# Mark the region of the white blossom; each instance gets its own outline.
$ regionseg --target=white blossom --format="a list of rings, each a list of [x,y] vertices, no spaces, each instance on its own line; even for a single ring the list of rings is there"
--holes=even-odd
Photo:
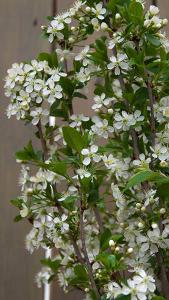
[[[74,122],[70,123],[71,128],[72,127],[79,127],[81,126],[83,122],[85,122],[89,121],[89,117],[85,116],[82,114],[76,115],[74,114],[69,118]]]
[[[39,108],[34,109],[36,110],[31,111],[30,115],[32,118],[32,123],[33,125],[37,125],[39,122],[40,120],[43,125],[44,125],[48,122],[49,118],[49,111],[46,109],[43,110],[40,106]]]
[[[105,19],[104,18],[105,12],[106,14],[106,10],[107,9],[103,8],[103,3],[101,2],[97,4],[96,4],[94,8],[92,7],[91,11],[92,11],[96,18],[100,19],[101,20]]]
[[[86,167],[87,166],[91,163],[92,159],[94,162],[99,162],[101,158],[100,157],[97,153],[98,151],[98,146],[94,145],[93,145],[88,149],[83,149],[81,152],[81,154],[84,156],[83,163]]]
[[[110,70],[114,69],[115,75],[120,75],[122,69],[123,70],[128,70],[129,68],[129,66],[127,62],[127,56],[124,54],[117,54],[117,57],[114,56],[110,57],[110,61],[111,61],[107,66],[109,70]]]

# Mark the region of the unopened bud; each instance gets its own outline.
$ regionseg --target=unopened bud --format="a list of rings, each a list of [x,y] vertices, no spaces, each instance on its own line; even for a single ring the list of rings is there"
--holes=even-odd
[[[91,9],[88,5],[85,10],[87,11],[85,12],[90,12],[91,10]]]
[[[160,210],[160,214],[165,214],[166,213],[166,209],[165,208],[161,208]]]
[[[153,229],[159,228],[157,227],[159,226],[155,223],[152,223],[152,225],[151,225]]]
[[[69,40],[70,43],[73,43],[75,41],[73,37],[70,37]]]
[[[33,189],[31,188],[27,188],[26,193],[28,194],[32,194],[33,193]]]
[[[145,212],[146,208],[144,205],[141,209],[142,212]]]
[[[133,248],[128,248],[127,253],[128,254],[134,253],[133,252]]]
[[[71,28],[71,31],[75,31],[76,29],[73,25]]]
[[[166,18],[162,20],[162,24],[165,25],[169,24],[168,23],[168,18],[167,20]]]
[[[119,252],[120,251],[120,247],[117,246],[115,249],[116,252]]]
[[[115,18],[117,20],[121,18],[120,14],[118,13],[116,13]]]
[[[101,23],[101,28],[102,30],[106,30],[108,27],[108,25],[104,22]]]
[[[115,244],[114,240],[110,240],[109,242],[109,246],[112,247],[116,246],[115,245]]]
[[[165,161],[161,161],[160,164],[161,167],[167,167],[168,165],[169,164]]]
[[[138,226],[140,229],[144,228],[144,225],[141,221],[140,223],[139,221]]]
[[[113,109],[111,107],[109,110],[108,108],[108,113],[111,114],[113,114]]]

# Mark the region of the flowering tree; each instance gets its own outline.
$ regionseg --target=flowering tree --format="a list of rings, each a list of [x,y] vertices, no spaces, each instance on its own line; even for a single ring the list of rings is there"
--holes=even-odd
[[[20,183],[22,195],[11,202],[21,210],[15,221],[27,218],[32,225],[32,229],[26,238],[26,248],[32,253],[38,247],[56,249],[54,257],[42,260],[43,268],[37,276],[38,285],[57,279],[65,292],[75,287],[83,291],[87,299],[150,300],[169,300],[169,193],[169,124],[169,44],[165,34],[160,31],[167,23],[167,19],[160,19],[158,7],[152,6],[145,13],[143,0],[111,0],[107,1],[88,0],[76,2],[70,10],[49,20],[49,25],[42,28],[45,37],[57,46],[53,54],[41,53],[36,60],[24,63],[13,64],[7,75],[5,84],[6,94],[11,100],[7,110],[7,117],[15,115],[17,119],[34,126],[36,138],[41,141],[41,149],[35,149],[30,141],[23,150],[16,152],[16,159],[21,165]],[[93,90],[92,117],[74,114],[74,100],[87,99],[86,88],[90,82],[97,79]],[[81,46],[86,39],[87,47]],[[91,35],[92,43],[87,40]],[[96,40],[94,33],[98,32]]]

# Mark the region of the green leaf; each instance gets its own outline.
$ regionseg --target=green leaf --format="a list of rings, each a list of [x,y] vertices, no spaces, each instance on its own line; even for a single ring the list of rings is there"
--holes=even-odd
[[[159,38],[152,34],[146,34],[147,41],[152,45],[156,47],[160,47],[161,46],[161,42]]]
[[[66,94],[70,97],[72,97],[72,96],[74,92],[75,86],[73,82],[67,77],[61,77],[60,82],[61,85],[65,94]]]
[[[100,241],[100,246],[102,251],[106,250],[109,246],[109,242],[112,236],[112,234],[110,230],[108,229],[107,229],[101,234]]]
[[[58,260],[53,260],[50,258],[45,258],[47,259],[42,259],[41,262],[43,265],[49,267],[52,271],[57,272],[60,266],[60,262],[62,261]]]
[[[161,296],[156,296],[152,297],[152,300],[165,300],[165,298]]]
[[[14,222],[20,222],[22,219],[23,221],[23,219],[20,214],[18,215],[14,218]]]
[[[49,164],[43,163],[44,162],[39,162],[38,165],[44,168],[53,172],[62,176],[66,177],[67,173],[67,163],[64,161],[59,161],[55,158],[51,160]]]
[[[159,176],[159,174],[150,170],[144,170],[137,173],[137,174],[132,177],[131,178],[127,184],[124,190],[124,192],[134,186],[142,183],[143,182],[147,181],[151,181]]]
[[[131,295],[120,295],[115,299],[118,300],[131,300]]]
[[[140,23],[141,21],[142,19],[143,21],[143,7],[141,3],[137,2],[135,0],[131,1],[131,3],[129,9],[129,15],[131,19],[132,22],[135,23]]]
[[[20,209],[22,206],[23,200],[18,198],[14,199],[13,198],[10,202],[16,207]]]
[[[76,92],[72,95],[75,97],[83,99],[87,99],[89,98],[85,95],[79,92]]]
[[[89,282],[88,275],[88,274],[84,265],[83,266],[78,264],[79,265],[75,265],[74,270],[74,274],[75,274],[74,278],[71,279],[70,282],[72,285],[79,286],[87,287],[88,285],[88,280]]]
[[[88,281],[88,275],[86,270],[84,266],[80,265],[76,265],[74,268],[74,272],[76,276],[80,277],[80,278],[84,280],[82,281]]]
[[[16,152],[15,157],[16,155],[16,159],[23,161],[28,161],[32,160],[35,161],[39,159],[39,157],[37,153],[36,154],[33,148],[31,140],[25,148],[24,146],[24,149],[20,151]]]
[[[69,147],[72,149],[73,149],[80,153],[82,149],[86,147],[87,145],[87,137],[81,135],[75,128],[69,127],[63,127],[63,135],[64,139]]]
[[[107,253],[103,252],[105,253],[102,253],[97,256],[97,260],[103,263],[104,266],[108,269],[114,269],[116,265],[116,256],[112,254]]]

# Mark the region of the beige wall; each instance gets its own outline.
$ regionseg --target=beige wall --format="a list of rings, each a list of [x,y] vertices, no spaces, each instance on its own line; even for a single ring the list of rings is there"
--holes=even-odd
[[[24,238],[29,229],[29,225],[25,223],[14,224],[13,219],[17,211],[10,205],[9,200],[16,197],[19,193],[18,182],[18,177],[19,171],[14,158],[14,153],[20,148],[31,138],[32,132],[31,127],[25,128],[22,123],[18,122],[13,119],[9,121],[4,115],[7,103],[3,93],[3,80],[7,68],[14,62],[36,57],[37,52],[49,50],[48,42],[40,38],[40,25],[45,23],[45,17],[51,14],[52,10],[52,0],[0,0],[0,26],[1,32],[0,55],[0,72],[1,76],[0,85],[0,97],[1,101],[0,118],[0,135],[1,139],[0,150],[0,189],[1,193],[0,218],[0,269],[1,273],[0,288],[0,300],[43,300],[42,290],[37,289],[34,280],[34,276],[40,267],[39,260],[42,253],[29,255],[24,248]],[[54,283],[52,300],[56,300],[71,299],[76,300],[82,299],[76,292],[69,296],[65,296],[59,291]],[[169,0],[159,0],[159,6],[164,17],[169,17]],[[67,9],[73,1],[71,0],[58,0],[58,10]]]
[[[48,50],[48,43],[40,38],[40,25],[44,23],[46,15],[51,14],[51,10],[50,1],[44,0],[0,0],[0,29],[1,33],[0,52],[0,74],[1,78],[0,85],[0,97],[1,101],[0,118],[0,135],[1,139],[0,148],[0,204],[0,270],[1,274],[0,287],[0,300],[7,300],[11,299],[16,300],[38,300],[42,299],[42,290],[37,289],[33,278],[40,267],[39,260],[39,254],[31,255],[25,250],[24,242],[25,236],[29,229],[29,225],[25,223],[13,223],[13,219],[16,214],[16,210],[11,205],[9,201],[14,198],[19,194],[18,181],[18,168],[15,162],[14,154],[19,148],[21,149],[31,137],[32,128],[26,128],[19,122],[14,119],[8,121],[4,114],[6,109],[7,101],[3,94],[3,81],[7,68],[14,62],[23,60],[35,57],[38,52]]]

